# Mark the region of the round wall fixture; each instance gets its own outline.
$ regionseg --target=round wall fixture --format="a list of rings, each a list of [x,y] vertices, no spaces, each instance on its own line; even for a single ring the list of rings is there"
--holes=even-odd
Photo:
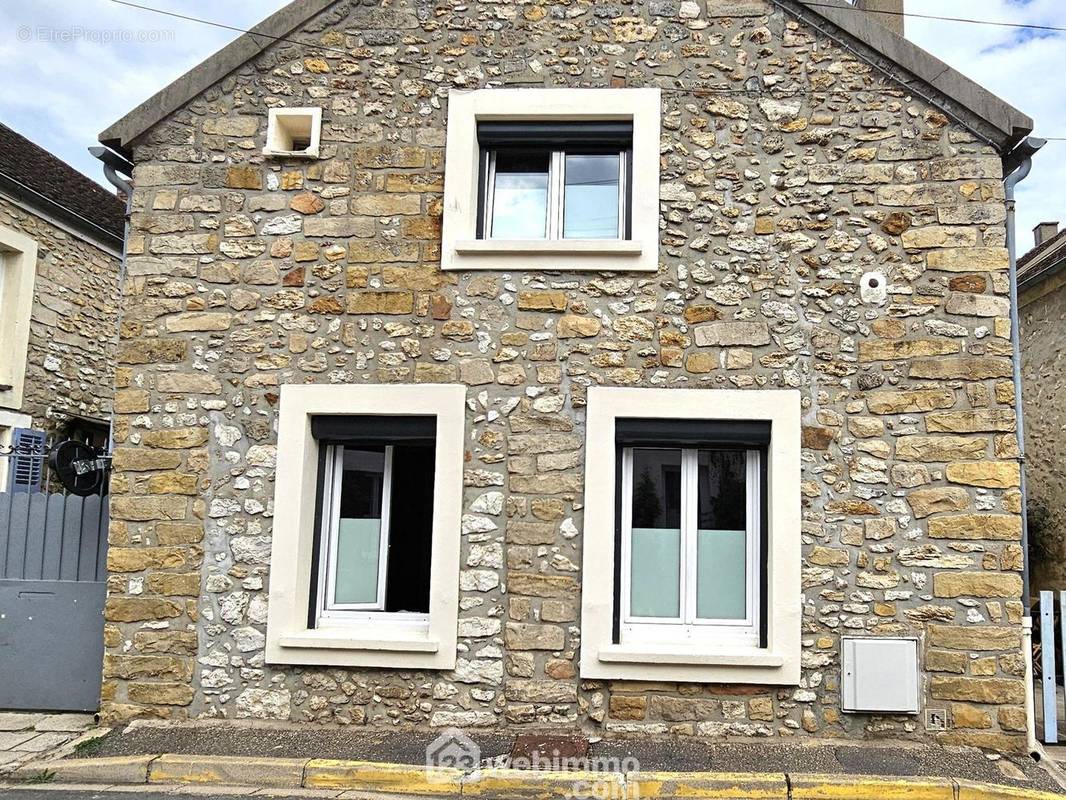
[[[880,272],[875,271],[865,273],[860,280],[860,297],[862,302],[866,304],[874,304],[879,305],[884,303],[887,298],[887,280],[884,274]]]
[[[49,463],[56,472],[63,487],[72,494],[82,496],[97,493],[105,477],[104,471],[97,462],[98,452],[94,447],[75,440],[66,440],[53,447],[49,455]]]

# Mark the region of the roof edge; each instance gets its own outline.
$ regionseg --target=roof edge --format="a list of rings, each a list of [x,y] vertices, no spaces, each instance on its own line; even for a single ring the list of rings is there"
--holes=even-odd
[[[794,14],[799,8],[824,19],[957,104],[989,127],[990,139],[1005,153],[1032,131],[1034,123],[1030,117],[915,44],[878,23],[871,14],[861,12],[841,0],[786,0],[795,9],[787,9],[784,0],[772,0],[773,4]],[[273,44],[334,4],[338,0],[294,0],[181,76],[100,133],[99,142],[130,157],[130,143],[156,124]]]
[[[1032,258],[1026,259],[1033,251],[1024,255],[1019,261],[1017,271],[1018,290],[1025,290],[1032,286],[1043,282],[1063,271],[1066,266],[1066,236],[1060,241],[1056,242],[1052,247],[1035,254]]]
[[[309,19],[333,5],[338,0],[293,0],[175,80],[100,133],[97,139],[104,145],[130,156],[129,144],[149,129],[270,46],[304,24]]]
[[[917,45],[880,24],[873,18],[877,15],[862,12],[841,0],[790,0],[795,4],[826,20],[905,70],[988,125],[995,134],[992,138],[1004,154],[1033,130],[1034,122],[1030,117]]]
[[[123,234],[109,229],[104,225],[84,216],[53,199],[19,183],[6,175],[0,174],[0,193],[10,201],[46,218],[52,223],[73,232],[81,238],[87,240],[95,246],[121,255],[124,239]]]

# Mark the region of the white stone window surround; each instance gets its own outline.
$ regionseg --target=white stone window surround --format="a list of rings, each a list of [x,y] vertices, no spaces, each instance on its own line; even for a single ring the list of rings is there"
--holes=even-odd
[[[38,248],[36,241],[22,233],[0,225],[0,407],[18,410],[22,405],[36,270]]]
[[[30,415],[0,409],[0,450],[13,444],[14,428],[32,428],[32,419]],[[12,459],[0,456],[0,492],[6,491],[8,481],[9,465]]]
[[[714,620],[698,617],[696,608],[698,591],[696,525],[699,489],[696,483],[696,467],[699,448],[681,448],[670,445],[663,448],[669,451],[680,451],[682,472],[681,503],[679,609],[675,617],[641,617],[631,612],[631,579],[623,579],[619,587],[622,639],[670,644],[684,641],[713,643],[728,638],[734,643],[748,646],[758,642],[761,600],[759,586],[761,509],[760,454],[758,450],[744,450],[746,495],[743,501],[746,521],[744,570],[746,591],[744,597],[746,614],[743,618]],[[654,445],[642,445],[638,448],[627,446],[623,449],[621,487],[621,534],[622,576],[629,576],[634,565],[632,555],[633,517],[635,513],[633,463],[635,449],[656,449]],[[664,587],[658,586],[660,597]]]
[[[463,385],[284,385],[281,389],[268,614],[266,659],[267,663],[450,670],[455,667],[456,653],[461,535],[460,531],[466,390]],[[435,416],[437,420],[429,616],[426,625],[395,625],[386,613],[371,622],[308,627],[309,605],[313,602],[311,582],[318,475],[319,446],[310,433],[312,415],[340,415]]]
[[[590,387],[586,417],[586,459],[582,586],[582,635],[580,665],[581,678],[784,685],[797,685],[800,677],[801,633],[800,394],[794,390],[734,390]],[[616,469],[615,418],[747,420],[770,421],[772,439],[768,448],[767,509],[768,544],[767,548],[766,647],[646,644],[617,644],[613,642]]]
[[[659,147],[661,123],[661,91],[656,88],[520,88],[465,91],[453,89],[449,92],[441,260],[441,270],[544,270],[657,272],[659,251]],[[633,122],[631,186],[631,239],[595,240],[498,240],[477,238],[478,198],[480,151],[477,134],[478,121],[607,121],[613,119]]]
[[[269,109],[266,145],[263,150],[263,155],[290,158],[318,158],[320,153],[322,109],[318,107],[305,107],[297,108],[279,107]],[[299,149],[293,149],[293,140],[298,137],[308,139],[308,147]]]

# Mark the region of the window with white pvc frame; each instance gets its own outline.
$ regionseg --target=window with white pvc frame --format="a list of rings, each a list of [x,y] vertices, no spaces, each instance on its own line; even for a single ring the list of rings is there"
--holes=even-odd
[[[722,449],[710,447],[623,447],[620,478],[620,520],[619,643],[760,646],[761,614],[762,452],[758,449]]]
[[[480,238],[510,240],[625,240],[630,238],[629,194],[633,127],[628,123],[561,123],[485,123],[478,126],[481,155],[478,229]]]
[[[432,447],[399,445],[324,444],[320,500],[315,622],[318,626],[350,623],[385,622],[391,624],[424,626],[428,621],[433,476]]]

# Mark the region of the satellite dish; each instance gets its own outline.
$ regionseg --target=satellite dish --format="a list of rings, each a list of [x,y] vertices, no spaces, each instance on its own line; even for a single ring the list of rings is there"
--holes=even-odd
[[[53,447],[49,455],[49,464],[56,473],[63,487],[71,493],[80,496],[87,496],[97,492],[103,481],[105,469],[104,462],[98,456],[98,451],[92,446],[76,440],[66,440]]]

